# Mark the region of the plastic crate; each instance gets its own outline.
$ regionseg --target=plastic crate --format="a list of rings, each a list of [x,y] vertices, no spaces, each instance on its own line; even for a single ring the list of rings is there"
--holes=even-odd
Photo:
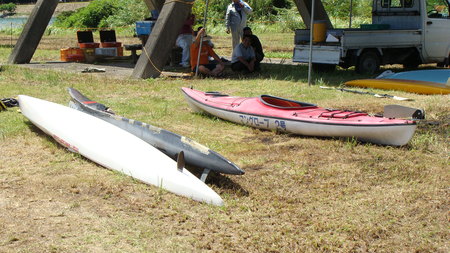
[[[94,42],[93,35],[92,31],[77,31],[77,37],[78,43],[92,43]]]
[[[118,48],[114,47],[109,47],[111,48],[95,48],[95,55],[102,56],[118,56]]]
[[[100,45],[100,43],[78,43],[79,47],[82,48],[98,48]]]
[[[121,47],[122,45],[122,43],[120,42],[102,42],[101,44],[100,42],[101,48],[116,47]]]
[[[155,23],[155,21],[137,21],[136,24],[136,33],[138,36],[141,35],[149,35],[151,32]]]
[[[60,60],[64,62],[82,62],[85,60],[85,56],[83,50],[79,48],[65,48],[60,50]]]
[[[100,36],[100,40],[102,43],[107,42],[116,42],[116,35],[115,30],[103,30],[99,32]]]

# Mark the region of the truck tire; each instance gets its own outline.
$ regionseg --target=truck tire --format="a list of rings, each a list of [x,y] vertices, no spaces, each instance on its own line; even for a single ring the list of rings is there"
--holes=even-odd
[[[403,68],[406,69],[416,69],[422,62],[420,58],[419,54],[416,50],[415,52],[407,57],[403,63]]]
[[[416,61],[414,62],[412,62],[404,63],[403,66],[404,69],[417,69],[421,63],[422,62]]]
[[[358,58],[355,70],[357,73],[366,74],[373,74],[379,71],[380,65],[381,60],[377,53],[373,51],[364,51]]]
[[[317,63],[313,63],[312,66],[313,71],[319,73],[323,73],[332,72],[336,69],[336,65],[332,64],[325,64]]]

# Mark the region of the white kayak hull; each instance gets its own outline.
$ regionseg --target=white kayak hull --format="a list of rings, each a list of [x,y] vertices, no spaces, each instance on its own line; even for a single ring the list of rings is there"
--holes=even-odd
[[[145,183],[159,187],[173,193],[199,201],[221,206],[223,202],[220,196],[186,169],[178,170],[177,163],[155,148],[133,135],[113,125],[95,117],[62,105],[23,95],[19,95],[19,104],[23,115],[28,118],[31,122],[64,146],[105,167],[125,174]]]

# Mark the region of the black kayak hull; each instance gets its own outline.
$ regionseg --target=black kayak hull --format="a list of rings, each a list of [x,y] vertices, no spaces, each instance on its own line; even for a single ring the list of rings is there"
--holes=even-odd
[[[67,88],[71,98],[70,107],[94,116],[112,124],[138,137],[161,151],[173,159],[176,160],[180,152],[183,151],[186,164],[194,167],[213,171],[226,174],[243,175],[244,171],[234,164],[216,152],[188,138],[160,128],[138,121],[122,117],[111,113],[106,110],[109,108],[104,105],[91,100],[83,95],[78,90],[71,88]]]

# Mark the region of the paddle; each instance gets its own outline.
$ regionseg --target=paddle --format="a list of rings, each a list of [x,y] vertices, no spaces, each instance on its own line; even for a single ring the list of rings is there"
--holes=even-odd
[[[341,88],[325,86],[319,86],[320,88],[325,89],[333,89],[338,90],[344,92],[344,91],[347,92],[359,94],[363,94],[370,95],[374,96],[378,98],[391,98],[395,100],[404,101],[412,101],[413,99],[395,96],[387,94],[380,94],[369,92],[365,92],[356,90]]]

